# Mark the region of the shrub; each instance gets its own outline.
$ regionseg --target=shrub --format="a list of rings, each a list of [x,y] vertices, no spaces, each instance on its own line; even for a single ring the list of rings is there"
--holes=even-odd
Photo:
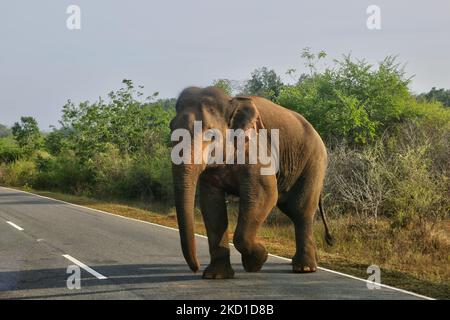
[[[89,195],[93,188],[94,174],[92,169],[89,165],[82,163],[72,150],[65,150],[57,157],[51,157],[38,160],[40,167],[39,175],[37,180],[36,187],[47,189],[56,189],[63,192],[73,193],[78,194]]]
[[[276,102],[302,114],[310,121],[327,141],[336,140],[340,141],[345,140],[352,144],[363,145],[374,141],[376,137],[381,137],[384,130],[401,121],[407,114],[409,106],[414,100],[408,90],[409,79],[405,79],[403,70],[395,62],[395,58],[389,57],[380,63],[376,68],[364,61],[354,61],[350,56],[346,56],[341,60],[337,60],[334,68],[328,68],[322,73],[312,73],[307,76],[303,76],[299,82],[292,86],[284,86]]]
[[[429,102],[433,102],[437,101],[441,102],[444,106],[449,107],[450,107],[450,90],[445,90],[444,88],[436,89],[436,87],[434,87],[427,93],[423,93],[418,96],[418,100],[424,100]]]
[[[444,180],[439,176],[435,176],[430,169],[431,159],[426,156],[431,145],[423,145],[416,148],[409,148],[406,152],[398,154],[394,159],[392,167],[395,171],[395,178],[392,183],[396,193],[388,195],[387,203],[393,218],[393,226],[405,226],[414,219],[436,221],[444,217],[449,208],[448,194],[443,193],[446,189]]]
[[[0,138],[0,163],[4,163],[7,164],[15,161],[22,157],[24,151],[9,139],[2,138],[1,140]]]
[[[8,165],[3,167],[2,172],[0,175],[0,181],[2,184],[19,187],[27,186],[28,187],[33,187],[37,177],[37,170],[34,161],[26,159],[21,159],[11,163]]]
[[[327,175],[325,182],[325,199],[327,208],[335,215],[352,214],[359,216],[368,221],[382,215],[391,219],[393,227],[404,227],[413,222],[419,222],[418,225],[425,225],[424,220],[435,222],[449,218],[450,206],[450,181],[448,177],[448,160],[441,161],[449,154],[448,141],[448,129],[429,130],[430,123],[426,122],[417,123],[411,122],[406,122],[400,126],[377,143],[360,148],[350,148],[345,145],[339,145],[329,150],[329,163]]]
[[[9,137],[12,133],[11,134],[11,129],[6,126],[2,124],[0,124],[0,139],[2,138]]]
[[[380,214],[384,214],[383,208],[387,197],[394,192],[392,185],[390,185],[391,175],[389,165],[386,160],[383,153],[383,148],[380,144],[359,151],[350,149],[346,146],[340,146],[329,152],[329,163],[325,187],[325,199],[331,208],[334,214],[344,214],[351,213],[367,220],[372,219],[377,219]]]
[[[164,200],[172,199],[172,190],[170,152],[169,148],[165,144],[157,143],[146,152],[142,152],[132,155],[123,155],[117,148],[112,145],[109,146],[107,151],[99,154],[93,159],[92,165],[92,169],[95,174],[94,188],[96,196],[127,199],[138,199],[143,201]]]

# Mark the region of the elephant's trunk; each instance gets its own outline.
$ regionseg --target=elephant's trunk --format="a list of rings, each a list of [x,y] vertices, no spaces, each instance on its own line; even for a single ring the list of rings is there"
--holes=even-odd
[[[191,270],[195,272],[199,270],[199,263],[196,254],[196,250],[194,230],[194,211],[196,187],[199,176],[201,170],[198,165],[177,165],[173,164],[172,166],[174,186],[176,211],[179,229],[182,251],[185,259]]]

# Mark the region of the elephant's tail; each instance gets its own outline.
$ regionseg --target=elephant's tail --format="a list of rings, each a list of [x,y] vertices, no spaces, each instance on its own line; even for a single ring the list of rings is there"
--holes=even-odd
[[[319,208],[322,219],[324,225],[325,231],[325,240],[328,245],[331,246],[334,244],[334,240],[330,233],[327,222],[325,213],[323,208],[322,199],[322,195],[320,195],[319,200]]]

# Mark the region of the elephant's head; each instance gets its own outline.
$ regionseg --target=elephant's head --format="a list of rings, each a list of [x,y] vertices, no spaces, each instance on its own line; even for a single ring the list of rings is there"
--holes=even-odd
[[[222,132],[222,137],[226,137],[226,129],[247,129],[252,127],[261,128],[262,124],[257,108],[251,99],[245,98],[231,98],[220,89],[212,87],[203,89],[192,87],[184,90],[180,95],[176,104],[176,115],[170,124],[172,133],[177,129],[186,129],[191,134],[192,140],[190,159],[190,165],[185,162],[178,164],[172,163],[176,210],[183,254],[189,267],[195,272],[199,269],[199,263],[196,256],[196,252],[194,232],[194,207],[196,186],[200,175],[206,168],[218,164],[206,164],[202,154],[211,142],[203,142],[200,147],[195,145],[194,132],[194,121],[202,121],[201,133],[209,129],[213,129]],[[193,160],[201,158],[201,163]],[[224,145],[224,153],[226,149]]]

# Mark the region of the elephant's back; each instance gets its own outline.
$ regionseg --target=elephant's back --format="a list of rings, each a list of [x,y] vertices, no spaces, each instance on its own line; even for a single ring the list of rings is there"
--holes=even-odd
[[[260,114],[265,127],[265,128],[270,129],[277,129],[282,130],[283,128],[287,128],[291,131],[299,131],[311,132],[315,130],[311,124],[300,114],[296,112],[279,105],[267,99],[260,97],[253,96],[249,98],[251,98],[254,102]]]
[[[276,104],[266,99],[258,97],[251,97],[257,107],[261,117],[264,127],[270,130],[275,129],[279,129],[279,141],[280,163],[279,171],[277,175],[279,191],[281,193],[290,189],[298,179],[309,162],[318,159],[326,158],[326,148],[320,136],[310,123],[301,115],[293,111]]]
[[[308,141],[315,140],[319,140],[323,143],[320,136],[309,121],[300,114],[296,112],[274,103],[272,101],[259,97],[251,97],[255,104],[260,114],[263,124],[266,129],[276,129],[280,130],[280,136],[287,136],[290,144],[294,144],[294,146],[300,146],[304,144],[306,138],[311,139]]]
[[[279,129],[285,126],[298,126],[299,124],[298,119],[296,115],[301,116],[293,111],[276,104],[269,100],[261,97],[252,96],[251,98],[257,107],[263,121],[264,125],[267,129]],[[307,123],[306,119],[302,118],[306,121]]]

